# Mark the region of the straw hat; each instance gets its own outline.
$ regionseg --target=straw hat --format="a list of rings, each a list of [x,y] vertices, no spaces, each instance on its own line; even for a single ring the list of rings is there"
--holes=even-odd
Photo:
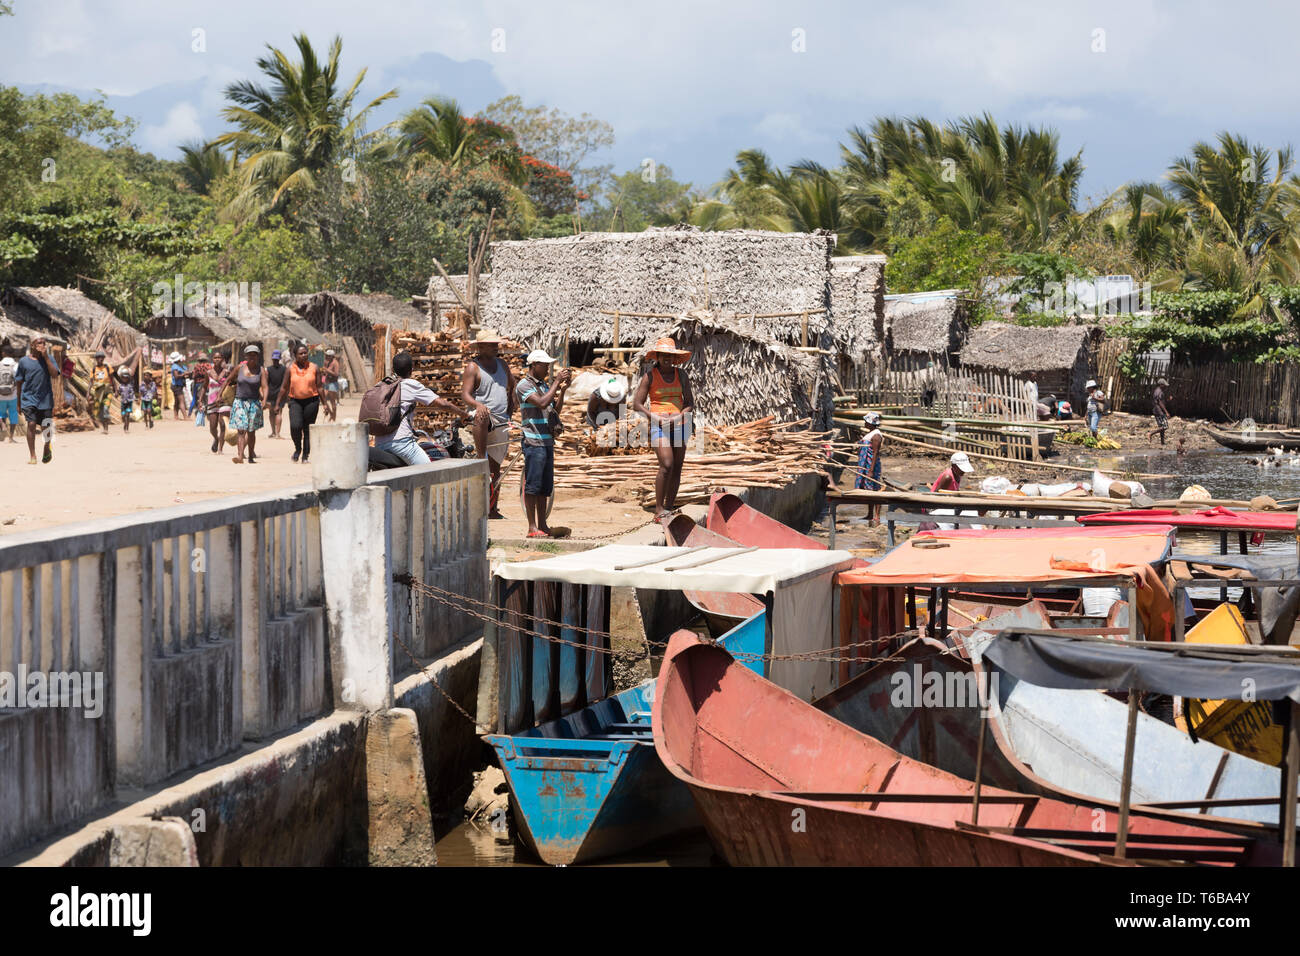
[[[689,350],[679,349],[676,345],[675,340],[668,335],[657,340],[652,348],[644,354],[647,361],[657,355],[680,362],[686,361],[693,353]]]
[[[481,328],[476,334],[474,340],[474,344],[500,344],[506,342],[495,329],[487,328]]]
[[[599,385],[598,391],[602,399],[609,404],[620,404],[627,396],[627,384],[621,376],[611,376]]]
[[[958,467],[963,473],[968,474],[974,470],[973,466],[967,454],[963,452],[956,452],[950,457],[950,462]]]

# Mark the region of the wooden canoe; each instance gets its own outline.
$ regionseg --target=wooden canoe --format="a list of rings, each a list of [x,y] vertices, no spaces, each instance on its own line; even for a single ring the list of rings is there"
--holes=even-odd
[[[683,594],[687,601],[703,615],[712,634],[716,639],[764,610],[764,602],[751,594],[684,590]],[[737,547],[737,542],[702,526],[686,515],[680,514],[662,521],[666,542],[670,546],[682,546]]]
[[[768,548],[787,548],[825,550],[827,545],[799,532],[744,503],[738,496],[729,493],[718,492],[711,497],[705,520],[705,528],[741,545]]]
[[[1257,429],[1240,432],[1226,431],[1207,424],[1202,427],[1218,444],[1235,451],[1264,452],[1271,448],[1281,447],[1285,450],[1300,450],[1300,430],[1263,430]]]
[[[974,784],[906,756],[834,719],[735,662],[726,651],[684,630],[672,636],[658,679],[651,712],[655,746],[666,768],[689,788],[716,849],[731,865],[807,865],[958,866],[1093,865],[1113,860],[1117,820],[1091,806],[989,787],[981,789],[978,821],[972,824]],[[1178,861],[1238,865],[1274,861],[1267,847],[1250,838],[1158,819],[1131,817],[1128,844],[1129,861]]]
[[[1128,706],[1114,698],[1096,691],[1069,691],[1038,687],[1002,673],[991,688],[1000,705],[985,720],[979,710],[980,688],[991,689],[981,666],[953,653],[943,642],[918,637],[890,654],[892,661],[876,665],[813,704],[829,715],[909,756],[971,781],[975,778],[980,731],[987,731],[981,779],[988,784],[1118,811]],[[1191,737],[1171,725],[1140,713],[1131,801],[1145,806],[1206,796],[1206,807],[1138,813],[1265,837],[1277,818],[1276,805],[1221,805],[1212,801],[1274,797],[1279,792],[1279,771]]]

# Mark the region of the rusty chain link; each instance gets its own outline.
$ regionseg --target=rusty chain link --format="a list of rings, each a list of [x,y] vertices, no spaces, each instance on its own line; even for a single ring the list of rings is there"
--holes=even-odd
[[[893,654],[881,657],[843,656],[839,652],[860,648],[874,648],[891,642],[894,638],[890,636],[851,643],[828,649],[790,654],[766,654],[727,650],[738,662],[785,661],[874,664],[895,662],[903,659]],[[394,581],[410,588],[413,594],[419,593],[452,609],[485,623],[502,626],[495,616],[497,606],[419,581],[408,573],[394,574]],[[610,647],[569,640],[528,628],[509,626],[511,630],[523,635],[592,652],[612,655],[618,653]],[[611,640],[611,633],[544,618],[525,611],[513,612],[536,623],[599,637],[607,643]],[[960,655],[956,647],[934,652],[933,656]],[[652,641],[647,637],[646,642],[653,647],[666,648],[666,642]],[[492,615],[475,610],[472,605],[492,611]]]

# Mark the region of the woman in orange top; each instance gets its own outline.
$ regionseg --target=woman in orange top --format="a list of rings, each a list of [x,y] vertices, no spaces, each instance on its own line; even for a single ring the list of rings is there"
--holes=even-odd
[[[693,416],[693,397],[688,379],[681,367],[691,356],[690,351],[677,348],[671,336],[658,340],[645,357],[652,363],[639,382],[632,401],[632,410],[647,417],[650,424],[650,442],[659,463],[655,483],[656,521],[674,510]]]
[[[294,443],[293,462],[308,462],[310,451],[310,426],[316,422],[320,404],[320,395],[323,384],[323,374],[315,364],[309,361],[307,345],[301,344],[296,348],[294,361],[288,366],[276,404],[278,410],[288,403],[291,435]]]

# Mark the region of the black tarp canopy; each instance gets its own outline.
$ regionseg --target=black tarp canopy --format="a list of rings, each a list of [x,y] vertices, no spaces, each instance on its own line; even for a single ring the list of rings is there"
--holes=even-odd
[[[1242,699],[1248,689],[1251,699],[1300,701],[1300,654],[1283,650],[1177,644],[1151,644],[1065,636],[1058,632],[1002,631],[987,645],[982,656],[994,665],[1031,684],[1062,689],[1136,690],[1203,699]]]

